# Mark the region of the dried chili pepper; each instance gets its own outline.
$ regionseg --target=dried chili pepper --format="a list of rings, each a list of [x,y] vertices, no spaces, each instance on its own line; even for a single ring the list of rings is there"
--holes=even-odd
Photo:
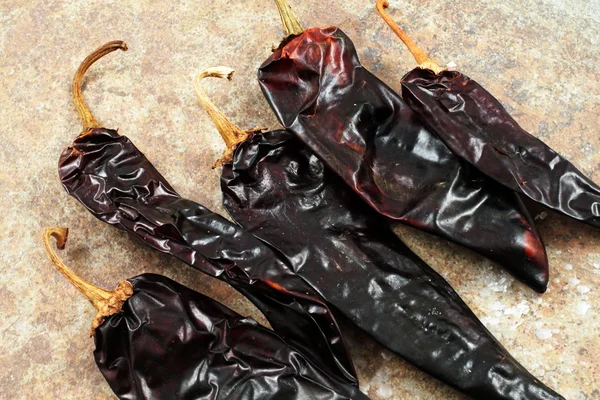
[[[402,96],[412,110],[418,114],[428,128],[443,140],[454,153],[474,166],[484,174],[511,189],[522,194],[543,205],[596,227],[600,227],[600,187],[559,154],[544,143],[521,128],[496,98],[475,81],[460,72],[444,70],[426,56],[390,17],[383,11],[387,6],[387,0],[378,0],[377,7],[379,13],[410,50],[419,65],[402,78]]]
[[[231,78],[232,70],[225,67],[207,68],[196,77],[195,84],[198,97],[209,113],[226,144],[221,181],[223,204],[232,218],[253,234],[274,247],[289,260],[298,274],[353,323],[389,349],[429,374],[475,398],[496,399],[558,399],[562,398],[538,381],[506,351],[483,325],[446,281],[402,243],[389,226],[388,220],[366,204],[331,171],[301,142],[288,131],[278,130],[257,134],[255,128],[245,132],[229,121],[207,97],[199,84],[203,77]]]
[[[245,230],[199,204],[181,197],[127,137],[121,135],[115,130],[100,127],[86,106],[81,93],[81,82],[87,69],[102,56],[118,49],[126,50],[125,42],[115,41],[106,44],[88,56],[79,67],[73,82],[73,95],[76,107],[83,122],[83,131],[62,154],[59,161],[59,177],[66,191],[80,202],[97,218],[142,239],[146,244],[157,250],[174,256],[195,268],[228,283],[249,299],[263,312],[275,331],[293,342],[316,360],[320,360],[331,376],[338,374],[356,385],[354,368],[335,319],[321,297],[295,273],[286,260]]]
[[[485,176],[453,154],[440,139],[426,129],[418,118],[397,94],[361,65],[352,42],[338,27],[286,30],[291,35],[260,67],[258,77],[263,93],[282,124],[304,142],[337,174],[377,211],[388,217],[440,236],[471,249],[500,264],[520,280],[539,292],[545,292],[548,280],[548,268],[546,252],[529,214],[518,196]],[[290,10],[284,0],[278,0],[282,19],[290,19]]]
[[[121,399],[299,399],[364,400],[368,398],[355,386],[328,375],[301,351],[273,332],[261,326],[251,318],[245,318],[214,300],[161,275],[145,274],[123,281],[112,292],[102,289],[82,279],[63,263],[52,248],[50,237],[55,237],[58,248],[64,248],[68,233],[67,228],[49,228],[44,231],[44,246],[56,269],[84,294],[99,312],[91,325],[96,347],[94,354],[97,365],[114,392]]]

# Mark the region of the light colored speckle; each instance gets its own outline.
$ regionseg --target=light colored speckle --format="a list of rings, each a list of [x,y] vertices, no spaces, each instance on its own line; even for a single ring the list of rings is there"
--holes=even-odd
[[[382,358],[387,361],[391,360],[393,358],[393,354],[388,351],[382,351],[381,354]]]
[[[544,328],[539,328],[541,329],[536,330],[536,336],[541,340],[546,340],[552,337],[552,331],[548,329]]]
[[[385,368],[380,368],[376,373],[371,382],[371,384],[375,384],[376,385],[384,383],[388,381],[389,379],[389,374]]]
[[[595,269],[600,269],[600,264],[598,263],[594,263],[592,264]]]
[[[370,384],[365,384],[367,385],[361,385],[360,387],[360,391],[366,395],[368,395],[368,393],[370,389]]]
[[[566,264],[564,267],[565,270],[572,270],[573,268],[572,264]]]
[[[513,329],[515,329],[521,325],[522,325],[524,321],[523,319],[520,319],[514,324]]]
[[[494,326],[498,326],[500,321],[500,319],[496,317],[486,316],[481,318],[481,322],[487,327]]]
[[[557,250],[556,249],[555,254],[560,255],[562,254],[562,250]]]
[[[536,219],[544,220],[547,216],[548,215],[547,212],[544,211],[540,213],[541,214],[536,215],[535,219],[538,220]]]
[[[393,390],[391,386],[387,384],[384,384],[380,386],[377,391],[377,395],[378,395],[383,398],[390,398],[393,394]]]
[[[522,300],[519,304],[513,307],[510,307],[504,310],[504,315],[512,315],[516,317],[519,317],[526,314],[530,311],[530,307],[529,306],[525,300]]]
[[[484,290],[490,292],[501,293],[506,293],[512,281],[508,278],[505,275],[498,279],[497,276],[489,282]],[[488,293],[487,297],[489,297],[489,293]]]
[[[454,68],[458,65],[453,61],[450,61],[447,65],[448,68]]]
[[[435,307],[433,307],[428,313],[428,315],[440,315],[442,314],[441,311],[440,311]]]
[[[575,277],[568,279],[568,284],[571,286],[577,286],[580,282],[581,281],[577,278]]]
[[[590,292],[591,289],[587,286],[583,285],[578,285],[577,287],[577,291],[582,294],[584,294]]]
[[[579,302],[576,306],[576,312],[577,314],[582,316],[586,314],[590,308],[590,304],[586,302]]]

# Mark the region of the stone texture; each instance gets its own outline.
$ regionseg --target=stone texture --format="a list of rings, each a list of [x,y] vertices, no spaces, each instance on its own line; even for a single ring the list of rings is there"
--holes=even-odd
[[[100,122],[129,136],[183,196],[195,199],[221,214],[218,171],[209,169],[224,147],[195,97],[191,79],[202,67],[223,64],[237,69],[233,83],[207,81],[207,93],[241,127],[262,126],[278,127],[255,82],[255,70],[282,34],[274,5],[263,0],[238,1],[212,0],[165,2],[150,1],[0,0],[0,119],[2,123],[0,220],[3,270],[0,285],[0,399],[111,399],[115,397],[94,365],[92,341],[86,336],[95,311],[52,267],[39,240],[43,227],[59,225],[72,228],[63,259],[85,278],[110,289],[121,279],[149,271],[162,273],[219,300],[240,312],[264,321],[263,317],[232,289],[138,243],[121,232],[92,218],[77,202],[66,195],[57,178],[56,166],[59,154],[81,130],[69,93],[73,72],[86,54],[108,40],[121,39],[129,43],[130,51],[109,55],[89,72],[84,95]],[[451,61],[494,93],[524,127],[553,146],[596,181],[600,183],[599,91],[600,3],[587,0],[484,1],[408,0],[391,2],[391,14],[435,60],[443,64]],[[465,250],[408,228],[398,227],[399,234],[440,273],[444,275],[502,343],[537,376],[571,400],[600,399],[600,236],[597,230],[550,212],[537,222],[548,249],[552,276],[548,292],[541,296],[531,292],[489,262]],[[292,2],[305,26],[337,24],[354,39],[364,64],[397,89],[402,75],[415,65],[411,57],[376,14],[371,0],[320,1],[307,0]],[[413,368],[344,322],[363,388],[374,399],[463,399],[461,395]]]

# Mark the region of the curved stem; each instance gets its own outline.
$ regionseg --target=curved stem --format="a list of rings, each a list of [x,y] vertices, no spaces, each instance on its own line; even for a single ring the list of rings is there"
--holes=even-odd
[[[112,41],[105,44],[86,57],[80,65],[74,77],[72,87],[72,94],[76,109],[82,120],[84,131],[92,128],[96,128],[100,127],[97,121],[92,115],[83,98],[81,86],[85,74],[92,64],[104,56],[116,50],[120,49],[126,52],[127,48],[126,42],[120,41]]]
[[[57,270],[87,298],[97,310],[97,314],[92,323],[92,328],[91,335],[93,336],[96,328],[101,325],[105,318],[116,313],[120,312],[123,304],[127,299],[133,295],[133,287],[131,283],[127,281],[120,282],[115,290],[109,291],[96,286],[83,279],[63,263],[54,250],[49,239],[53,236],[56,240],[56,246],[60,249],[64,249],[68,236],[68,228],[47,228],[43,234],[43,241],[45,249],[51,261]]]
[[[295,35],[301,34],[304,30],[299,20],[293,12],[286,0],[275,0],[280,16],[284,30],[286,36]]]
[[[419,48],[414,42],[393,20],[387,13],[385,9],[390,6],[387,0],[377,0],[376,7],[378,12],[383,19],[394,32],[403,42],[414,57],[420,68],[429,69],[435,72],[436,74],[444,70],[436,63],[429,58],[424,51]]]
[[[202,88],[201,82],[204,78],[211,77],[223,78],[231,80],[234,72],[234,70],[228,67],[221,66],[219,67],[209,67],[197,74],[194,80],[194,87],[198,98],[209,115],[220,134],[227,147],[221,158],[213,165],[213,169],[220,164],[229,163],[233,160],[233,153],[238,144],[245,141],[249,137],[251,133],[262,130],[264,128],[255,128],[245,131],[241,129],[230,121],[224,114],[208,97]]]
[[[44,231],[44,245],[48,255],[56,269],[64,275],[70,283],[78,289],[94,306],[98,311],[102,302],[106,301],[111,295],[110,291],[100,288],[84,280],[76,274],[68,267],[64,264],[55,252],[50,243],[50,237],[55,237],[57,248],[64,249],[68,236],[68,228],[49,228]]]

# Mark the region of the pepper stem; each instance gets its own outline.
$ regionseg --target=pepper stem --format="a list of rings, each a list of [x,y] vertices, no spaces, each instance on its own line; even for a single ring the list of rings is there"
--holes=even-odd
[[[202,88],[201,82],[204,78],[211,77],[224,78],[230,81],[235,71],[228,67],[221,66],[219,67],[209,67],[197,74],[194,80],[194,87],[198,98],[209,115],[220,134],[227,147],[220,159],[213,165],[213,169],[220,165],[232,162],[235,149],[239,143],[246,141],[249,136],[255,132],[259,132],[265,128],[259,127],[245,131],[240,128],[231,122],[224,114],[208,97]]]
[[[86,57],[80,65],[73,79],[72,90],[73,99],[78,113],[82,120],[84,131],[94,128],[98,128],[100,126],[96,119],[92,115],[83,98],[81,87],[85,74],[92,64],[104,56],[118,49],[125,51],[127,50],[127,46],[125,42],[121,41],[112,41],[105,44]]]
[[[92,323],[91,332],[90,336],[94,336],[95,329],[101,325],[106,318],[121,311],[124,302],[133,295],[133,287],[131,283],[126,280],[121,282],[113,291],[109,291],[96,286],[84,280],[62,262],[54,250],[50,242],[51,237],[55,237],[57,248],[64,249],[68,234],[68,228],[47,228],[43,234],[43,240],[45,249],[55,268],[89,300],[96,309],[97,313]]]
[[[286,36],[295,35],[301,34],[304,30],[299,20],[293,12],[287,1],[288,0],[275,0],[280,16],[284,30]]]
[[[431,70],[437,74],[445,70],[427,56],[424,51],[419,48],[414,42],[393,20],[385,10],[389,5],[388,0],[377,0],[376,7],[378,12],[383,19],[394,32],[399,37],[409,50],[411,52],[420,68]]]

